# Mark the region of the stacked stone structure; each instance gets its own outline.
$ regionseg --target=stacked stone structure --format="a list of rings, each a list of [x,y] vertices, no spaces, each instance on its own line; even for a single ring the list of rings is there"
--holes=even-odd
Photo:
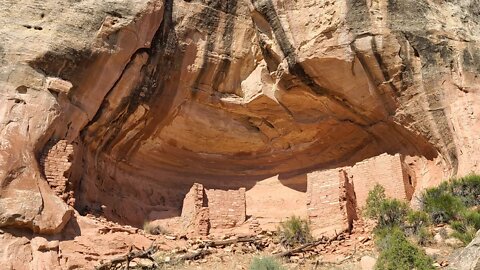
[[[43,171],[49,185],[55,193],[70,205],[73,206],[75,200],[73,195],[73,191],[69,189],[68,182],[70,176],[74,149],[72,145],[65,140],[60,140],[55,143],[52,143],[47,146],[40,160],[40,164],[43,169]]]
[[[415,176],[409,167],[404,161],[404,157],[398,154],[394,155],[383,154],[357,163],[354,166],[345,168],[347,173],[358,185],[355,186],[355,190],[359,207],[364,207],[369,192],[377,183],[383,186],[388,197],[404,200],[410,200],[416,183]]]
[[[182,220],[185,228],[189,233],[193,233],[197,235],[207,235],[211,229],[225,229],[232,228],[242,223],[246,220],[246,205],[245,188],[241,188],[237,190],[205,189],[202,184],[195,183],[185,197],[182,209]]]
[[[358,211],[365,205],[368,193],[377,183],[383,186],[388,197],[395,198],[402,200],[410,200],[414,191],[416,182],[412,169],[404,162],[404,158],[400,155],[389,155],[386,154],[368,159],[358,163],[353,166],[329,170],[312,172],[307,175],[307,208],[308,216],[314,228],[320,228],[320,232],[336,232],[352,229],[354,220],[358,219]]]
[[[297,206],[306,209],[306,214],[315,232],[319,234],[329,234],[342,231],[352,231],[355,222],[359,217],[359,212],[364,206],[369,192],[377,183],[383,186],[388,197],[407,201],[411,199],[416,183],[414,172],[404,160],[401,155],[392,155],[384,154],[360,162],[350,167],[345,167],[321,171],[314,171],[306,175],[306,201]],[[184,227],[188,232],[206,236],[211,230],[235,228],[246,220],[246,188],[235,190],[205,189],[203,185],[195,183],[185,197],[182,210],[182,218]],[[250,226],[253,231],[258,230],[261,225],[256,219],[252,219]],[[260,220],[274,220],[279,223],[281,220],[265,213]],[[298,201],[288,203],[298,204]]]

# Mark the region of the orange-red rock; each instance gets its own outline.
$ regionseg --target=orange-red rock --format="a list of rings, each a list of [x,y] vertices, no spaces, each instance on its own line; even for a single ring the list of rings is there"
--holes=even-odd
[[[254,214],[259,222],[273,224],[307,203],[307,175],[318,171],[343,167],[383,153],[401,154],[417,189],[405,188],[406,199],[413,197],[422,189],[449,177],[480,170],[480,131],[479,111],[480,21],[476,2],[468,0],[448,1],[320,1],[316,0],[192,1],[155,0],[113,1],[48,1],[5,1],[0,10],[0,86],[0,227],[26,229],[35,233],[59,235],[71,218],[74,206],[81,215],[89,213],[122,223],[141,227],[146,220],[179,218],[185,196],[195,182],[209,190],[245,190],[246,216]],[[36,258],[24,237],[6,236],[7,261],[13,249],[21,260],[38,265],[52,261],[49,253]],[[41,159],[57,141],[71,146],[73,153],[57,164],[42,166]],[[405,180],[402,176],[391,186],[402,186]],[[271,211],[254,208],[271,205]],[[353,174],[354,186],[362,186]],[[359,190],[356,199],[364,197]],[[299,214],[308,215],[304,208]]]

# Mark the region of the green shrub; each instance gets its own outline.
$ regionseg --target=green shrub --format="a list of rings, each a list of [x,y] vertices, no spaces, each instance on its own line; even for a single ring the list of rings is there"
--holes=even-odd
[[[378,218],[381,204],[384,202],[386,198],[385,191],[384,187],[377,183],[372,190],[369,191],[368,196],[366,201],[366,205],[364,209],[364,213],[367,217],[375,219]]]
[[[286,269],[282,267],[280,262],[273,258],[269,257],[265,257],[261,258],[255,257],[251,263],[249,267],[249,270],[282,270]]]
[[[153,222],[145,222],[143,226],[143,229],[146,233],[154,235],[168,234],[167,230],[158,224],[156,224]]]
[[[384,227],[375,231],[375,241],[380,252],[379,257],[375,266],[375,270],[410,270],[412,269],[425,270],[436,269],[432,266],[433,260],[425,254],[423,250],[409,242],[404,233],[399,227]]]
[[[300,218],[301,217],[292,216],[285,221],[280,223],[278,230],[279,239],[281,244],[287,247],[291,247],[299,244],[303,244],[312,241],[313,239],[308,221]]]
[[[407,221],[411,229],[413,234],[417,234],[423,228],[429,225],[430,221],[429,215],[426,212],[422,211],[417,211],[413,210],[409,212],[407,216]]]
[[[465,245],[468,245],[475,237],[477,230],[472,226],[468,225],[461,221],[453,221],[451,225],[454,230],[456,230],[450,235],[462,241]]]
[[[378,216],[378,226],[382,227],[386,226],[390,227],[397,226],[404,226],[405,220],[409,209],[407,203],[403,202],[396,199],[385,199],[380,205]]]
[[[476,228],[474,229],[480,230],[480,212],[479,212],[476,210],[465,210],[461,215],[463,219],[465,219],[468,223],[474,227]]]
[[[430,218],[427,213],[423,211],[419,211],[411,210],[408,214],[406,219],[409,226],[406,226],[406,230],[410,236],[411,236],[415,239],[416,243],[423,246],[431,242],[433,238],[433,234],[426,228],[430,223]]]
[[[423,227],[419,229],[413,236],[415,240],[418,245],[425,246],[433,242],[433,237],[434,237],[433,233],[426,228],[427,227]]]
[[[448,191],[453,195],[459,198],[463,202],[466,207],[470,207],[480,205],[480,175],[471,174],[464,177],[457,179],[452,179],[448,186]]]
[[[429,213],[434,223],[443,223],[458,219],[458,214],[460,213],[469,207],[480,205],[480,175],[471,174],[461,178],[456,179],[452,179],[448,182],[444,182],[437,187],[433,188],[427,189],[422,196],[423,207],[425,211]]]
[[[455,219],[458,214],[459,213],[464,210],[465,207],[462,202],[459,198],[454,196],[448,192],[445,188],[446,185],[441,185],[436,188],[427,189],[424,193],[422,197],[423,208],[426,212],[430,214],[432,221],[437,224],[441,223],[445,223]]]
[[[469,209],[467,208],[480,205],[480,176],[472,174],[461,178],[455,179],[443,183],[437,187],[426,190],[422,197],[423,207],[425,211],[429,213],[434,223],[441,223],[448,222],[455,231],[452,235],[460,240],[467,245],[472,240],[475,235],[476,231],[480,229],[480,213],[476,210]]]
[[[480,213],[476,211],[470,210],[466,210],[461,213],[461,217],[459,220],[453,221],[450,224],[455,231],[452,234],[452,236],[460,240],[466,245],[472,241],[475,236],[477,231],[480,230]]]
[[[372,190],[368,194],[364,211],[365,215],[368,217],[377,219],[377,226],[380,228],[386,226],[403,226],[409,208],[407,204],[396,199],[391,199],[386,197],[385,190],[382,185],[376,184]]]
[[[408,224],[410,225],[415,232],[419,231],[422,228],[429,225],[430,223],[430,218],[427,213],[423,211],[418,211],[412,210],[408,212],[407,219]]]

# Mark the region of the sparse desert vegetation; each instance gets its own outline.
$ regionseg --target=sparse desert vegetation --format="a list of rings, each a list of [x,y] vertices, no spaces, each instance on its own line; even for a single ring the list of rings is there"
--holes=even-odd
[[[425,190],[421,198],[422,205],[420,210],[412,210],[405,202],[386,197],[384,188],[377,184],[369,193],[363,213],[368,217],[376,220],[377,225],[374,231],[376,245],[379,252],[379,256],[376,266],[376,270],[405,269],[434,269],[433,262],[418,245],[423,246],[431,243],[433,237],[430,225],[449,225],[453,230],[450,236],[458,239],[465,245],[472,241],[480,227],[480,212],[478,208],[480,204],[480,176],[471,174],[465,177],[447,181],[436,187]]]
[[[377,270],[409,270],[414,269],[423,270],[436,269],[432,266],[433,260],[425,254],[423,250],[408,240],[404,231],[396,225],[392,227],[386,227],[380,228],[375,231],[375,242],[379,252],[379,256],[375,268]]]
[[[284,270],[286,269],[282,266],[280,261],[272,257],[254,257],[249,267],[249,270]]]
[[[386,197],[384,188],[377,184],[369,193],[364,211],[371,218],[376,219],[377,225],[374,231],[376,245],[379,252],[378,260],[375,266],[375,270],[399,270],[422,269],[422,270],[435,269],[432,265],[434,261],[426,255],[424,251],[409,240],[408,237],[409,234],[423,240],[417,242],[424,243],[425,226],[428,222],[427,214],[423,212],[411,210],[406,203],[398,200]]]
[[[143,226],[143,230],[147,233],[153,235],[159,235],[168,234],[168,231],[160,225],[155,223],[156,222],[152,222],[146,221]]]
[[[283,246],[288,247],[293,247],[300,244],[304,244],[313,240],[311,233],[310,226],[308,220],[295,216],[291,216],[286,220],[280,223],[278,230],[278,234],[280,242]]]
[[[428,189],[422,194],[422,207],[430,216],[431,220],[436,224],[447,223],[456,231],[451,235],[462,241],[465,245],[472,241],[477,231],[480,230],[480,211],[478,207],[480,204],[480,176],[472,174],[464,177],[452,179],[436,187]]]

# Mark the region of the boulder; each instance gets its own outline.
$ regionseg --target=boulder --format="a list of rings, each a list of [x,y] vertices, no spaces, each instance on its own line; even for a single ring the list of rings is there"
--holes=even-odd
[[[451,262],[449,269],[456,270],[476,270],[480,269],[480,229],[476,235],[472,242],[463,249]]]

